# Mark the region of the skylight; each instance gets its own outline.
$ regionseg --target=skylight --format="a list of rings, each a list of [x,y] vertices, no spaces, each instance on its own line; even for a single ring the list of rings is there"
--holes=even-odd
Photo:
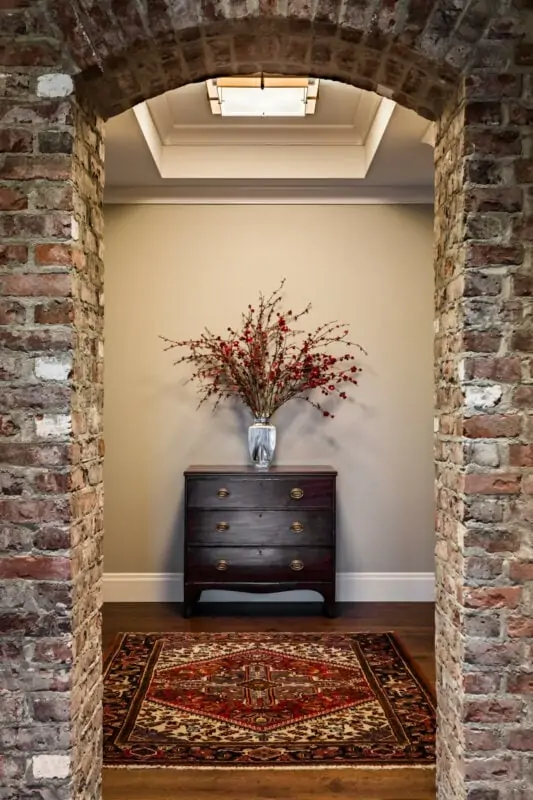
[[[212,113],[216,115],[231,117],[303,117],[309,114],[314,114],[318,97],[319,80],[311,78],[263,76],[252,76],[248,77],[231,77],[207,80],[207,91]]]

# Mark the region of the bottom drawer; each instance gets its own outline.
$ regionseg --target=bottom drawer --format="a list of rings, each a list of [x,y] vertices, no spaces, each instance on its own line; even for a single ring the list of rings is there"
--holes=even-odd
[[[222,582],[226,583],[247,582],[290,582],[329,581],[333,580],[334,561],[332,548],[273,548],[189,547],[187,551],[186,580],[189,583],[203,583]]]

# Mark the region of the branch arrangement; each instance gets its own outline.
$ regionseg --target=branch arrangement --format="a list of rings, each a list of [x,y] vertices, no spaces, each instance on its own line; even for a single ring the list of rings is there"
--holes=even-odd
[[[311,311],[311,303],[298,313],[281,308],[285,278],[276,290],[266,298],[260,293],[256,309],[250,305],[242,315],[242,323],[239,331],[228,326],[226,336],[214,335],[207,327],[198,339],[176,341],[160,336],[166,344],[165,350],[187,348],[189,352],[178,359],[175,364],[190,363],[194,370],[190,379],[199,383],[200,405],[210,399],[215,400],[214,409],[223,399],[238,398],[249,408],[255,418],[269,418],[282,406],[293,398],[304,399],[326,417],[334,418],[333,414],[323,408],[311,394],[316,389],[326,397],[348,398],[344,388],[357,384],[356,374],[361,371],[352,354],[334,355],[328,351],[355,348],[364,353],[364,349],[348,339],[349,327],[334,321],[319,326],[311,333],[299,330],[299,321]]]

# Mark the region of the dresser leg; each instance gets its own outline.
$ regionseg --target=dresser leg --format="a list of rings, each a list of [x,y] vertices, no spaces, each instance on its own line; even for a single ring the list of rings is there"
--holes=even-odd
[[[188,587],[184,587],[183,617],[187,619],[191,617],[193,613],[195,603],[198,601],[201,595],[201,591]]]
[[[335,589],[333,588],[330,590],[325,590],[322,592],[324,599],[323,609],[326,617],[331,618],[336,618],[338,615],[338,608],[337,604],[335,600]]]

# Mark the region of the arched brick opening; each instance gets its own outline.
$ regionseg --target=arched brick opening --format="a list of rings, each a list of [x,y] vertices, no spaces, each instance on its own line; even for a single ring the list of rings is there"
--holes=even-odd
[[[533,46],[527,42],[529,4],[523,0],[434,0],[104,0],[4,0],[0,5],[0,287],[0,376],[4,382],[0,413],[1,504],[0,567],[0,653],[7,675],[0,697],[2,772],[9,797],[98,798],[100,791],[100,639],[102,508],[102,255],[103,119],[150,96],[211,75],[256,71],[305,72],[384,92],[429,118],[437,118],[435,307],[437,648],[439,720],[438,797],[442,800],[525,800],[532,795],[533,703],[533,620],[531,616],[533,452],[533,333],[531,327],[531,190],[533,167],[529,126],[533,118]]]

